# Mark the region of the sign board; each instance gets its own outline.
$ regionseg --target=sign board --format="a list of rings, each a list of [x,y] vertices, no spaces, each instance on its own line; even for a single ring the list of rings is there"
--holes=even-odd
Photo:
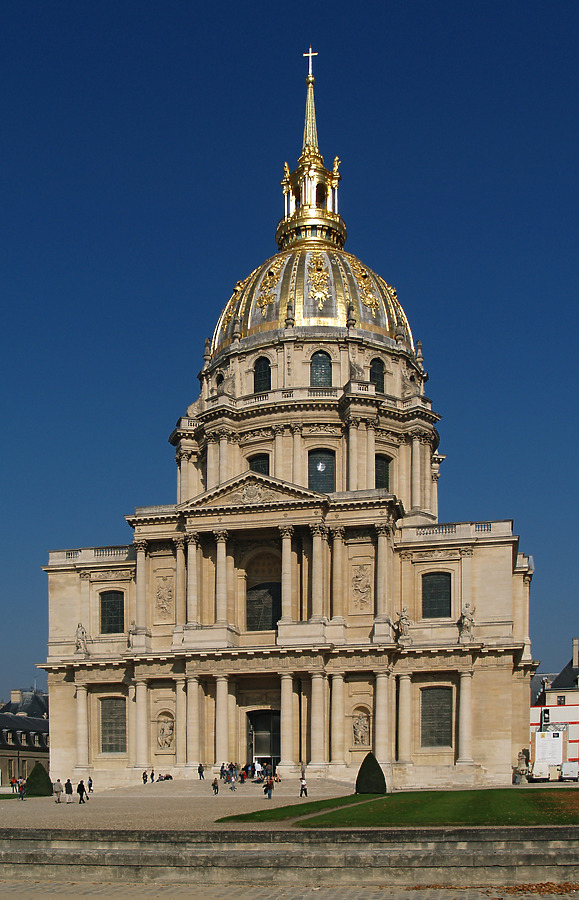
[[[535,754],[534,759],[537,761],[544,761],[551,765],[560,765],[563,761],[563,732],[548,731],[546,732],[535,732]]]

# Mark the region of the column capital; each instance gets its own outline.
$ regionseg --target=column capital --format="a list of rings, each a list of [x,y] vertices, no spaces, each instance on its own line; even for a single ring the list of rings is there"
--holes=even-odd
[[[193,544],[197,547],[198,545],[199,547],[200,537],[199,533],[195,532],[187,532],[185,535],[185,540],[188,545]]]
[[[292,434],[301,434],[303,430],[303,424],[301,423],[294,423],[290,424],[290,430]]]
[[[149,678],[144,676],[138,675],[140,676],[134,676],[133,680],[133,684],[136,685],[143,685],[147,686],[149,681]]]
[[[272,431],[274,435],[278,435],[283,434],[284,430],[285,430],[285,426],[280,424],[277,424],[272,426]]]
[[[141,539],[137,539],[133,542],[137,552],[146,552],[148,544],[147,540]]]
[[[291,538],[294,533],[294,527],[291,525],[284,525],[279,527],[280,534],[282,538]]]
[[[319,535],[321,538],[327,534],[327,529],[325,525],[321,524],[310,524],[309,528],[313,536]]]
[[[378,535],[389,535],[391,530],[391,522],[380,522],[379,523],[375,523],[374,527]]]
[[[176,454],[176,458],[177,462],[185,461],[189,461],[193,454],[192,450],[180,450]]]
[[[228,536],[228,530],[213,530],[213,534],[215,539],[217,543],[226,543]]]
[[[185,535],[177,535],[172,538],[173,542],[178,550],[184,550],[185,544]]]
[[[212,432],[211,433],[207,433],[205,437],[206,441],[207,444],[212,443],[217,443],[219,439],[218,433]]]
[[[343,541],[345,536],[345,528],[346,527],[342,526],[331,527],[330,532],[333,540],[339,540]]]

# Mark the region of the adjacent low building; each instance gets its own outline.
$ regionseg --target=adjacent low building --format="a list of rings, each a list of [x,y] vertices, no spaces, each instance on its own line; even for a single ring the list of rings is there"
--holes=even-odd
[[[4,786],[10,783],[12,778],[21,776],[26,778],[38,761],[49,771],[49,741],[48,698],[45,693],[39,691],[12,690],[11,700],[0,708],[0,785]]]

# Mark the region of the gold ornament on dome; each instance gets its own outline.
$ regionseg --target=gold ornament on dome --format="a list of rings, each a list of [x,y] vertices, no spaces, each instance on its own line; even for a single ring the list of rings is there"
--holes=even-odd
[[[376,318],[376,312],[379,306],[379,302],[375,295],[371,278],[368,270],[363,267],[358,260],[352,259],[350,265],[359,289],[360,294],[360,298],[365,306],[370,309],[373,317]]]
[[[248,282],[251,275],[246,278],[246,279],[236,282],[235,288],[229,301],[223,318],[223,325],[226,326],[232,319],[235,313],[238,299],[240,294]]]
[[[275,290],[279,280],[281,270],[284,262],[284,258],[277,258],[271,264],[265,276],[262,281],[260,291],[255,304],[261,309],[262,317],[266,316],[267,307],[276,301]]]
[[[318,309],[322,310],[325,302],[329,297],[329,273],[325,257],[321,252],[311,254],[308,264],[308,280],[310,285],[309,296],[313,301],[317,303]]]

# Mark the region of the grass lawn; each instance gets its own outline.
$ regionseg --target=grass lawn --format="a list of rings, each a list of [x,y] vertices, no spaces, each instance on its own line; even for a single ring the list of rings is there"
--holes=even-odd
[[[375,799],[370,795],[357,795],[267,810],[223,819],[218,821],[272,822],[299,818],[295,825],[311,828],[326,828],[465,825],[475,826],[536,825],[560,825],[579,824],[579,789],[526,789],[488,789],[473,791],[426,791],[392,794]]]

